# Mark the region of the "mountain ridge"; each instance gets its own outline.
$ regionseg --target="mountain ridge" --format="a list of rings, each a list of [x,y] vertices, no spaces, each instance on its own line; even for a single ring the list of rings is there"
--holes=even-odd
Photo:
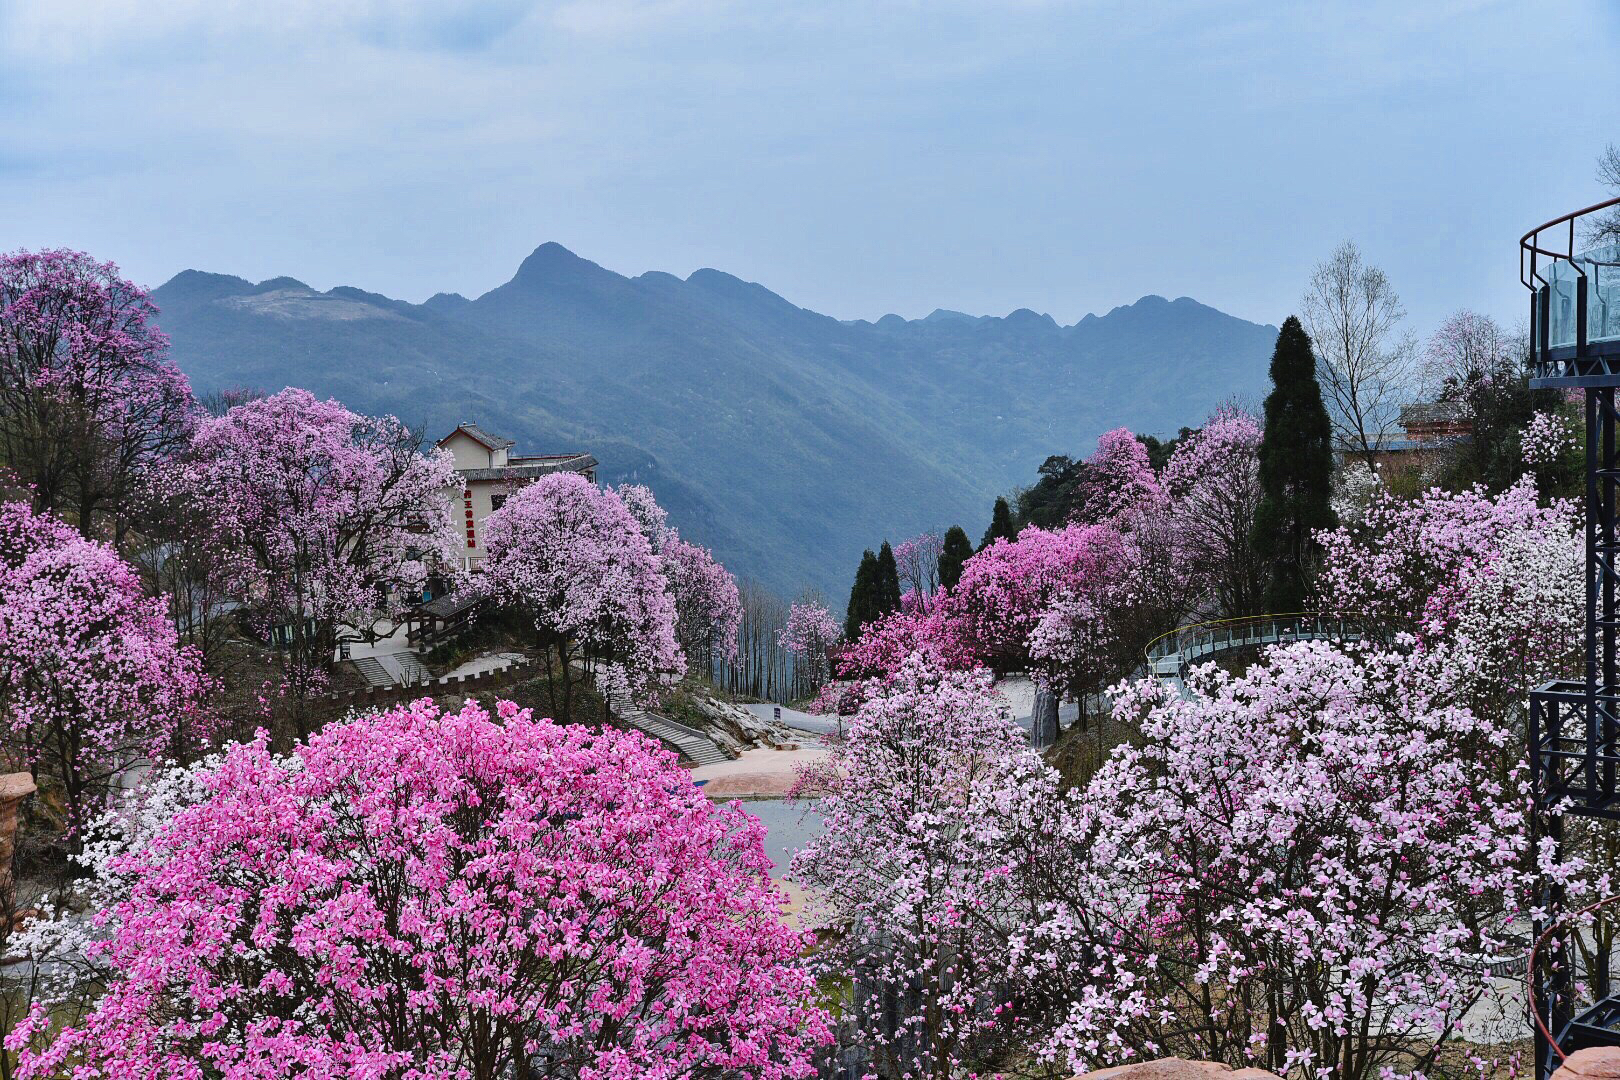
[[[289,276],[253,283],[232,275],[186,269],[153,292],[176,360],[201,390],[299,385],[367,412],[392,412],[436,436],[468,418],[517,440],[525,452],[584,449],[598,455],[604,480],[649,482],[684,533],[712,547],[729,566],[787,596],[810,583],[837,605],[862,548],[956,522],[977,533],[994,496],[1030,479],[1048,453],[1086,454],[1097,433],[1120,424],[1161,434],[1198,421],[1223,399],[1258,395],[1276,332],[1186,298],[1147,297],[1065,326],[1026,307],[995,317],[939,309],[920,319],[841,320],[800,307],[764,286],[706,266],[683,278],[656,270],[625,277],[550,241],[527,256],[508,281],[474,298],[444,292],[416,305],[350,285],[320,292]]]

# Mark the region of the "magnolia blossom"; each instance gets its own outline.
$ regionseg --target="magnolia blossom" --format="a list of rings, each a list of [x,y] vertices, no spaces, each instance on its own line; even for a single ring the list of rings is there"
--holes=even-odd
[[[1267,568],[1251,542],[1255,513],[1261,499],[1258,452],[1262,439],[1262,428],[1254,416],[1233,407],[1216,412],[1202,427],[1177,446],[1166,465],[1163,477],[1176,539],[1172,557],[1183,563],[1194,588],[1209,595],[1216,614],[1237,615],[1257,612],[1261,608]]]
[[[825,937],[816,959],[829,973],[853,977],[858,1040],[878,1075],[933,1080],[955,1079],[977,1043],[1010,1026],[1004,927],[995,916],[1003,907],[1006,799],[1049,773],[1029,749],[1026,734],[1010,717],[985,671],[943,672],[915,654],[869,696],[848,725],[845,739],[833,743],[827,764],[804,771],[796,794],[816,800],[824,831],[793,859],[791,877],[812,887],[804,918]]]
[[[813,1077],[812,1053],[829,1035],[802,958],[809,939],[782,924],[783,896],[771,881],[761,825],[737,809],[712,807],[668,753],[637,733],[554,725],[504,702],[497,722],[475,704],[443,716],[427,700],[329,726],[287,757],[276,757],[263,742],[233,746],[200,779],[204,792],[109,865],[118,899],[100,918],[108,938],[91,947],[105,968],[106,990],[89,1011],[57,1032],[41,1007],[8,1038],[24,1078],[76,1075],[262,1078],[289,1074],[437,1078],[563,1075],[602,1080]]]
[[[785,625],[779,635],[779,642],[794,658],[798,672],[805,677],[807,684],[817,691],[826,682],[830,672],[830,651],[842,635],[842,627],[834,615],[821,603],[812,600],[792,603]]]
[[[98,813],[116,774],[145,758],[190,751],[209,727],[201,702],[210,687],[194,651],[180,646],[162,602],[146,598],[137,573],[108,546],[84,539],[48,517],[34,515],[21,503],[0,506],[0,721],[3,755],[59,787],[70,837]]]
[[[110,516],[115,534],[122,534],[135,492],[147,473],[184,448],[197,412],[187,377],[165,356],[169,341],[155,325],[156,309],[145,291],[121,276],[117,267],[79,252],[50,250],[0,254],[0,457],[31,484],[35,509],[73,512],[85,536],[95,536],[98,521]]]
[[[248,554],[235,564],[237,592],[257,605],[262,620],[291,627],[289,670],[301,684],[303,675],[318,677],[333,662],[338,622],[367,623],[379,616],[397,613],[420,592],[431,571],[447,573],[459,562],[460,543],[444,493],[459,485],[448,450],[421,455],[418,440],[397,418],[364,418],[335,401],[320,401],[306,391],[290,387],[274,395],[244,402],[198,425],[190,460],[169,482],[209,507],[218,544]]]
[[[1555,412],[1540,411],[1534,414],[1521,433],[1521,450],[1524,462],[1533,469],[1539,469],[1556,463],[1577,446],[1574,426],[1567,417]]]
[[[716,660],[734,661],[737,655],[742,609],[740,595],[735,579],[708,549],[682,540],[672,532],[663,545],[660,563],[676,613],[676,635],[689,670],[710,672]]]
[[[666,545],[677,538],[677,532],[668,522],[668,513],[657,501],[651,489],[642,484],[621,484],[613,489],[641,530],[654,554],[662,554]]]
[[[560,718],[571,718],[574,686],[586,676],[581,667],[586,659],[621,668],[632,696],[649,700],[680,676],[685,664],[676,637],[676,609],[667,591],[661,565],[631,513],[615,493],[600,490],[577,474],[554,472],[519,490],[486,519],[487,554],[482,576],[496,598],[525,612],[551,668],[552,703]]]
[[[1058,531],[1027,527],[1015,541],[999,540],[967,561],[958,584],[943,601],[943,612],[956,638],[975,654],[989,662],[1013,669],[1028,662],[1031,638],[1058,598],[1088,597],[1094,602],[1122,579],[1136,557],[1129,538],[1111,525],[1073,525]]]
[[[1175,1054],[1346,1080],[1423,1072],[1433,1046],[1457,1038],[1461,1018],[1475,1003],[1501,992],[1488,975],[1487,960],[1520,949],[1513,936],[1532,900],[1522,809],[1528,790],[1522,760],[1501,769],[1499,752],[1522,737],[1516,727],[1477,715],[1460,703],[1469,690],[1467,663],[1438,650],[1408,654],[1349,651],[1313,642],[1277,649],[1240,679],[1208,667],[1193,671],[1187,699],[1150,680],[1122,687],[1116,712],[1138,725],[1145,742],[1118,747],[1085,789],[1050,804],[1044,819],[1031,823],[1029,867],[1036,915],[1014,931],[1012,969],[1026,973],[1036,998],[1065,1002],[1053,1015],[1038,1018],[1040,1055],[1077,1071],[1136,1058]]]
[[[1165,493],[1149,462],[1146,447],[1127,428],[1116,428],[1099,436],[1097,449],[1085,462],[1081,503],[1076,512],[1076,520],[1086,523],[1118,523],[1133,516],[1153,513],[1162,509],[1165,502]]]

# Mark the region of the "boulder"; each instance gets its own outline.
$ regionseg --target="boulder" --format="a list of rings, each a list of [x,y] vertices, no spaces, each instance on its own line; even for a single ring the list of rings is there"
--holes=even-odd
[[[23,799],[37,790],[32,777],[27,771],[0,775],[0,901],[9,895],[12,883],[11,868],[19,806]]]
[[[1590,1047],[1572,1052],[1553,1074],[1553,1080],[1620,1080],[1620,1047]]]
[[[708,695],[693,695],[691,699],[692,706],[705,722],[706,729],[721,745],[738,753],[744,749],[780,747],[796,741],[796,737],[784,726],[769,719],[760,717],[740,706],[728,703]]]
[[[1219,1080],[1278,1080],[1275,1074],[1255,1068],[1234,1069],[1219,1062],[1173,1058],[1164,1058],[1149,1061],[1133,1063],[1095,1071],[1077,1076],[1073,1080],[1208,1080],[1218,1076]]]

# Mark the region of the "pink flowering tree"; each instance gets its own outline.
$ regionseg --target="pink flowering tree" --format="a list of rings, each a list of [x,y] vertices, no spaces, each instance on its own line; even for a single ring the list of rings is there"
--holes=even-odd
[[[136,572],[106,545],[80,537],[51,517],[34,514],[22,503],[0,505],[0,731],[0,756],[31,772],[59,796],[68,836],[76,844],[81,828],[100,812],[118,774],[146,759],[189,753],[208,732],[202,703],[209,687],[195,651],[180,646],[161,602],[146,598]]]
[[[909,603],[864,625],[860,637],[835,650],[833,664],[837,680],[824,686],[813,707],[846,715],[856,710],[865,700],[895,678],[907,661],[917,657],[939,671],[956,671],[981,667],[982,661],[976,644],[961,633],[961,625],[952,615],[941,593],[929,600]]]
[[[487,550],[482,574],[495,599],[521,610],[534,628],[534,644],[548,664],[550,703],[558,718],[572,719],[575,688],[590,675],[588,663],[615,668],[631,696],[648,701],[680,676],[685,667],[676,635],[677,610],[666,588],[661,564],[625,503],[613,492],[600,490],[577,474],[550,474],[516,492],[486,522]]]
[[[120,276],[116,266],[70,250],[0,254],[0,456],[32,486],[35,509],[75,515],[81,533],[94,538],[105,518],[115,539],[122,537],[131,498],[146,473],[183,449],[196,414],[187,378],[166,358],[167,340],[153,321],[156,311],[146,292]]]
[[[636,522],[654,554],[662,554],[666,545],[679,537],[677,531],[668,522],[668,513],[657,501],[651,489],[644,485],[636,484],[621,484],[613,489]]]
[[[1178,537],[1176,556],[1185,561],[1191,582],[1208,597],[1204,605],[1212,615],[1233,617],[1260,613],[1266,584],[1266,566],[1251,542],[1255,512],[1261,499],[1258,453],[1263,431],[1254,416],[1235,408],[1221,409],[1175,449],[1164,469],[1164,485],[1169,498],[1169,513]]]
[[[318,682],[334,661],[338,625],[365,627],[384,617],[396,616],[420,594],[429,574],[456,566],[460,543],[445,493],[458,486],[449,452],[421,453],[421,439],[395,418],[362,417],[335,401],[320,401],[306,391],[291,387],[268,397],[246,401],[198,425],[188,462],[172,478],[173,486],[208,500],[215,534],[220,545],[244,552],[235,589],[255,606],[263,623],[288,629],[288,681],[297,697]],[[299,734],[308,734],[300,711]]]
[[[1099,436],[1097,450],[1085,460],[1075,520],[1087,524],[1118,524],[1122,519],[1158,512],[1165,505],[1165,494],[1150,463],[1146,448],[1127,428],[1116,428]]]
[[[735,579],[708,549],[672,536],[663,547],[660,564],[676,614],[676,637],[689,671],[711,673],[718,661],[733,662],[738,655],[738,634],[742,616],[741,598]]]
[[[1040,1055],[1075,1071],[1172,1054],[1339,1080],[1429,1074],[1475,1005],[1503,1020],[1503,1034],[1522,1032],[1522,1016],[1487,971],[1490,960],[1516,953],[1531,897],[1523,809],[1528,790],[1522,764],[1504,774],[1495,767],[1496,750],[1521,733],[1466,708],[1467,663],[1437,652],[1406,654],[1344,651],[1315,642],[1279,648],[1239,679],[1207,666],[1194,672],[1186,699],[1150,680],[1128,687],[1116,707],[1142,730],[1143,744],[1119,746],[1083,791],[1054,804],[1017,865],[1051,869],[1025,876],[1038,912],[1013,935],[1013,966],[1031,972],[1033,997],[1065,1004],[1031,1019]]]
[[[818,693],[830,677],[831,652],[842,636],[842,626],[825,605],[814,599],[807,599],[791,604],[785,625],[779,634],[779,643],[793,657],[796,677],[811,694]]]
[[[942,612],[954,635],[972,653],[999,670],[1019,670],[1029,665],[1031,640],[1042,620],[1062,597],[1090,596],[1103,606],[1100,595],[1120,579],[1134,558],[1131,541],[1111,525],[1071,525],[1059,531],[1028,527],[1013,541],[998,540],[966,562],[961,578],[942,603]]]
[[[963,1076],[986,1045],[996,1041],[1009,1021],[1006,993],[1010,975],[999,913],[1004,909],[1006,799],[1047,774],[983,670],[946,672],[914,654],[861,705],[824,765],[804,771],[796,794],[815,800],[825,828],[792,862],[791,878],[810,886],[805,921],[825,942],[816,959],[830,973],[852,978],[856,1024],[871,1075],[947,1080]]]
[[[462,1078],[576,1076],[586,1080],[782,1079],[814,1076],[812,1054],[828,1035],[803,958],[809,940],[782,923],[783,896],[769,878],[761,825],[736,808],[715,808],[686,778],[674,757],[640,735],[540,720],[506,702],[495,720],[473,703],[442,716],[427,700],[330,725],[285,758],[272,755],[263,741],[232,747],[201,780],[201,793],[129,853],[109,861],[121,897],[99,916],[107,939],[93,948],[106,970],[106,990],[89,1013],[53,1034],[48,1013],[39,1009],[7,1041],[21,1053],[20,1078],[95,1075],[250,1078],[288,1075]]]

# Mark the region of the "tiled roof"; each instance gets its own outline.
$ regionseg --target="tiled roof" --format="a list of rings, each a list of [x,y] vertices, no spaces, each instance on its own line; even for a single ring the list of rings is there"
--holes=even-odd
[[[514,445],[514,440],[492,435],[476,425],[468,423],[461,423],[457,429],[439,441],[438,445],[442,445],[459,431],[464,433],[492,450],[504,449]]]
[[[533,458],[515,459],[525,463],[502,467],[461,470],[459,474],[465,481],[512,480],[531,479],[557,472],[583,472],[597,465],[598,461],[590,453],[570,455],[552,455],[542,459]]]

